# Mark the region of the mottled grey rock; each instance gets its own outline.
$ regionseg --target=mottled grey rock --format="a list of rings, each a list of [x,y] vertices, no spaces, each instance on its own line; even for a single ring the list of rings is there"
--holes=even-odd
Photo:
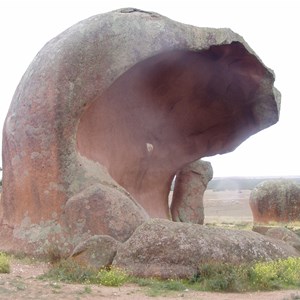
[[[283,179],[279,180],[271,180],[265,181],[261,183],[254,189],[252,191],[250,195],[249,203],[252,211],[254,224],[255,223],[283,222],[283,223],[296,221],[300,221],[300,186],[291,180]]]
[[[300,238],[297,234],[290,230],[286,228],[282,227],[272,227],[274,228],[270,228],[266,231],[265,235],[276,239],[281,240],[297,249],[298,250],[300,251]]]
[[[204,224],[204,215],[203,196],[205,191],[207,187],[208,182],[213,178],[213,170],[210,162],[199,160],[187,165],[181,170],[176,174],[176,178],[172,200],[171,207],[171,213],[173,221],[200,224]]]
[[[128,195],[124,194],[124,192],[116,187],[112,187],[99,184],[95,184],[72,197],[67,201],[64,212],[64,217],[65,221],[68,225],[68,229],[70,234],[78,239],[82,236],[87,233],[92,236],[95,235],[108,235],[119,241],[125,241],[131,236],[135,229],[145,221],[148,217],[144,210]]]
[[[114,257],[115,257],[118,247],[121,244],[110,236],[104,236],[98,235],[92,237],[85,241],[81,243],[76,247],[71,255],[71,258],[84,265],[88,267],[98,269],[111,265]]]
[[[299,256],[300,254],[297,250],[284,242],[267,237],[251,231],[232,230],[219,228],[213,228],[200,225],[167,221],[168,220],[152,219],[140,226],[129,239],[119,247],[117,254],[113,262],[114,265],[124,268],[131,274],[138,276],[148,277],[177,278],[185,278],[193,276],[197,274],[198,266],[202,263],[212,261],[217,262],[240,263],[244,263],[263,260],[269,260],[294,256]]]

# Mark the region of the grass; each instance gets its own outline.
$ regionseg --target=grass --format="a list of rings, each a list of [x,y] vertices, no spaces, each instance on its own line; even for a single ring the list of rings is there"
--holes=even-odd
[[[182,280],[173,280],[175,279],[162,280],[155,278],[144,278],[130,277],[130,282],[133,283],[137,284],[138,286],[147,288],[146,291],[146,295],[152,297],[164,295],[166,295],[171,292],[174,291],[178,292],[179,291],[187,291],[188,289],[187,284]]]
[[[176,279],[162,280],[155,278],[140,278],[128,276],[124,270],[113,267],[98,270],[86,268],[73,260],[63,260],[55,264],[47,273],[42,276],[42,279],[49,279],[57,281],[81,283],[86,284],[98,284],[108,286],[120,286],[126,283],[133,283],[145,288],[147,296],[154,296],[163,295],[175,291],[183,292],[189,290],[204,291],[233,292],[266,291],[282,289],[298,289],[300,286],[300,258],[291,258],[267,262],[259,262],[251,264],[237,265],[226,263],[222,263],[210,262],[199,266],[198,272],[193,278],[187,279]]]
[[[237,265],[225,263],[210,263],[204,264],[199,267],[199,271],[197,275],[187,280],[170,280],[164,281],[156,279],[139,279],[137,278],[132,281],[140,286],[148,287],[148,296],[160,295],[169,291],[183,291],[188,290],[222,292],[238,292],[240,293],[252,291],[268,291],[282,289],[298,289],[300,286],[300,258],[289,258],[268,262],[258,262],[254,264],[245,265]]]
[[[55,263],[54,263],[48,272],[40,276],[39,275],[39,279],[48,279],[60,282],[73,283],[96,283],[97,279],[97,272],[93,269],[82,265],[73,260],[69,259],[63,259]]]
[[[224,263],[220,264],[214,263],[205,264],[199,267],[199,273],[196,279],[194,280],[194,284],[199,284],[203,290],[213,291],[232,292],[261,291],[292,288],[300,288],[300,258],[291,258],[267,262],[259,262],[248,265],[236,265]]]
[[[10,273],[10,261],[8,256],[4,253],[0,252],[0,273]]]
[[[252,230],[253,224],[253,222],[242,221],[238,222],[233,222],[227,221],[229,222],[223,222],[219,223],[215,222],[209,223],[204,224],[209,227],[219,227],[229,229],[247,230]]]

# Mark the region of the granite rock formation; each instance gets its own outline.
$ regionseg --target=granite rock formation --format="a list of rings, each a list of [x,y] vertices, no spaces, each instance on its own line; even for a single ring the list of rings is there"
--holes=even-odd
[[[135,228],[150,217],[169,218],[168,195],[173,176],[188,164],[202,157],[229,152],[233,150],[248,137],[278,121],[280,93],[273,87],[274,79],[273,72],[265,66],[241,36],[228,29],[199,28],[179,23],[155,13],[129,8],[94,16],[76,24],[47,43],[36,56],[28,68],[16,90],[3,128],[3,195],[0,205],[0,246],[3,250],[42,254],[55,246],[63,253],[69,254],[76,245],[94,235],[110,235],[121,241],[126,240]]]
[[[251,192],[249,202],[252,211],[254,223],[259,223],[266,224],[270,222],[280,222],[284,223],[296,221],[300,221],[300,186],[291,180],[283,179],[281,180],[271,180],[265,181],[260,184]]]
[[[294,232],[286,228],[282,227],[275,227],[268,229],[265,235],[279,240],[283,241],[288,244],[292,246],[298,250],[299,252],[300,250],[300,237]]]
[[[203,196],[205,191],[207,187],[208,182],[213,178],[213,170],[210,163],[205,161],[199,160],[188,165],[181,170],[176,174],[176,178],[172,200],[171,207],[171,214],[174,221],[186,222],[198,224],[204,224],[204,213]]]
[[[116,240],[109,236],[102,236],[94,235],[94,236],[76,246],[74,250],[71,255],[72,259],[78,262],[79,264],[87,266],[89,268],[94,268],[98,270],[102,268],[109,267],[112,263],[117,251],[118,247],[120,246],[120,242],[116,241]]]
[[[137,276],[146,277],[177,278],[190,278],[196,275],[200,264],[212,261],[217,262],[225,262],[237,264],[244,263],[249,263],[254,261],[269,260],[293,256],[298,257],[300,253],[293,247],[281,241],[273,239],[251,231],[207,227],[202,225],[174,222],[161,219],[152,219],[138,227],[132,236],[124,243],[119,246],[118,250],[113,262],[113,265],[123,268],[129,273]]]

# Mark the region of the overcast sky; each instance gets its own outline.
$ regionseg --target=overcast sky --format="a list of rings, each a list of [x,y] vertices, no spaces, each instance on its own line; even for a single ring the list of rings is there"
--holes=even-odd
[[[201,27],[228,27],[243,36],[248,43],[260,57],[266,65],[275,71],[276,75],[275,85],[282,94],[282,104],[281,115],[279,123],[257,134],[246,141],[233,152],[229,154],[208,158],[212,162],[215,176],[257,176],[272,175],[277,176],[300,175],[300,165],[299,161],[300,149],[299,133],[300,127],[300,102],[298,89],[300,84],[299,80],[300,62],[299,55],[300,1],[285,0],[231,1],[221,0],[217,1],[211,0],[185,0],[181,1],[145,0],[134,1],[118,0],[40,0],[36,1],[24,0],[0,0],[0,28],[1,36],[0,59],[0,126],[1,130],[14,92],[23,74],[34,57],[46,42],[77,22],[93,15],[124,7],[133,7],[157,12],[177,21]],[[2,137],[0,143],[2,149]]]

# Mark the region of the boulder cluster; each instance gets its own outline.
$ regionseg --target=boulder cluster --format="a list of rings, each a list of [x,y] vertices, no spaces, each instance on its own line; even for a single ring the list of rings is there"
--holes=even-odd
[[[111,238],[100,236],[84,243],[73,251],[72,257],[80,261],[90,267],[97,266],[98,268],[113,264],[113,265],[124,269],[130,274],[143,277],[178,278],[190,278],[197,275],[199,267],[202,263],[212,262],[217,263],[225,262],[234,264],[247,263],[257,261],[278,259],[293,256],[299,256],[299,251],[294,247],[296,244],[286,242],[278,238],[266,236],[253,231],[237,230],[209,227],[195,224],[174,222],[161,219],[152,219],[138,227],[130,238],[124,243],[113,242]],[[107,247],[108,243],[112,245],[110,248]],[[95,264],[95,256],[98,260]],[[300,238],[298,237],[298,247]]]
[[[30,64],[15,92],[3,129],[3,192],[0,203],[0,250],[44,256],[52,250],[84,261],[88,256],[90,262],[98,266],[103,262],[124,266],[134,273],[143,265],[142,275],[181,276],[191,275],[203,259],[240,261],[250,259],[269,259],[297,254],[293,247],[253,233],[233,232],[203,227],[203,193],[213,173],[209,163],[196,162],[203,157],[230,152],[250,136],[278,121],[280,94],[274,86],[274,74],[263,63],[241,36],[227,29],[199,28],[179,23],[155,13],[128,8],[90,17],[74,25],[47,43]],[[171,184],[176,175],[176,181],[172,204],[168,200]]]

